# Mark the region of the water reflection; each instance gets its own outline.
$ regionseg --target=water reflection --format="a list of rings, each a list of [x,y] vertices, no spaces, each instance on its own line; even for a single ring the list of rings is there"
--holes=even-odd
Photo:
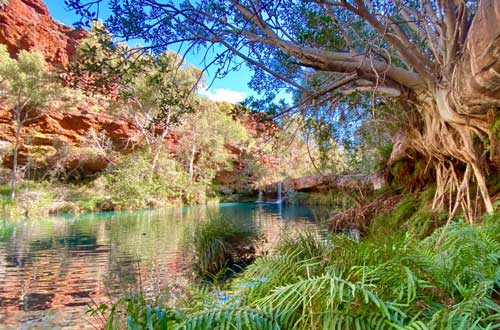
[[[106,300],[109,293],[126,291],[139,285],[147,292],[153,293],[169,285],[187,285],[187,279],[183,275],[186,267],[178,248],[186,227],[205,218],[212,212],[220,212],[226,216],[252,221],[259,226],[271,245],[283,231],[316,226],[312,221],[317,213],[309,208],[276,204],[238,203],[229,203],[205,207],[192,207],[125,213],[104,213],[83,215],[78,217],[57,217],[29,220],[0,220],[0,329],[91,329],[90,324],[84,319],[84,313],[90,301]]]

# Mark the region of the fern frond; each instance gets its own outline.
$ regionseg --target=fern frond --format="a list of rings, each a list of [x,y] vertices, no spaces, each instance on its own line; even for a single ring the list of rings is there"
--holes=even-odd
[[[189,315],[187,319],[175,327],[176,330],[210,330],[214,329],[223,330],[277,330],[281,329],[277,322],[273,319],[273,315],[267,311],[255,309],[239,308],[232,309],[215,309],[196,313]]]

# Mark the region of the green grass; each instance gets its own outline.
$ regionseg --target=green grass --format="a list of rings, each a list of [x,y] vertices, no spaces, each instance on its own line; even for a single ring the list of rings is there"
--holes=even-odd
[[[193,270],[200,276],[213,275],[217,274],[223,269],[233,263],[239,262],[251,257],[255,250],[254,243],[259,239],[259,233],[256,227],[251,223],[235,219],[231,219],[218,215],[210,215],[206,221],[199,222],[187,230],[184,241],[184,249],[191,257]]]
[[[0,196],[3,197],[8,197],[10,192],[10,189],[8,185],[6,184],[0,184]]]
[[[389,212],[382,213],[375,217],[368,228],[367,236],[375,238],[380,237],[397,236],[403,236],[407,233],[411,233],[415,238],[422,238],[430,235],[437,228],[445,224],[447,217],[446,212],[432,210],[431,204],[435,189],[428,189],[416,196],[414,195],[407,195],[396,205],[394,209]]]

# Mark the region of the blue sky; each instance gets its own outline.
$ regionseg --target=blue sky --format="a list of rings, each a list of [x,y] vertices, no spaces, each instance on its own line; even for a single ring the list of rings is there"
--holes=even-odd
[[[203,94],[209,98],[216,101],[227,101],[235,103],[241,101],[247,96],[256,95],[247,85],[251,77],[251,72],[246,66],[242,66],[240,70],[236,72],[230,72],[225,78],[215,80],[208,91],[202,91],[201,94]],[[68,11],[62,0],[44,0],[53,18],[58,21],[67,25],[71,25],[80,19],[74,12]],[[198,67],[202,67],[201,58],[202,54],[189,53],[186,57],[186,62]],[[207,74],[207,82],[211,82],[213,78],[214,69],[210,69]],[[101,18],[105,18],[107,14],[105,10],[100,13]]]

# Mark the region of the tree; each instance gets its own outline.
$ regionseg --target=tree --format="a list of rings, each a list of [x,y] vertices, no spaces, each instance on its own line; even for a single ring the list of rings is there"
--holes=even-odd
[[[181,67],[183,62],[179,55],[173,52],[167,52],[154,57],[148,56],[143,59],[143,70],[134,76],[124,89],[125,96],[129,101],[127,106],[137,125],[143,133],[149,151],[152,156],[152,168],[154,172],[165,139],[171,131],[171,125],[178,122],[184,114],[192,111],[197,104],[197,100],[193,92],[198,83],[199,70],[191,66],[185,68]]]
[[[235,145],[242,145],[248,138],[246,130],[239,122],[235,121],[232,117],[218,109],[216,105],[206,102],[199,111],[185,115],[182,120],[180,125],[176,128],[175,133],[177,137],[177,157],[184,163],[189,174],[189,178],[192,183],[194,181],[209,184],[214,177],[216,172],[230,167],[231,158],[226,147],[230,144]]]
[[[165,139],[170,132],[171,125],[176,123],[183,114],[192,111],[196,104],[196,99],[193,92],[197,89],[201,74],[200,70],[192,66],[185,66],[181,57],[176,52],[168,52],[157,54],[151,54],[145,49],[133,49],[124,44],[114,43],[109,33],[100,21],[93,23],[88,37],[79,45],[77,59],[70,67],[66,80],[72,85],[93,93],[106,93],[115,98],[118,104],[126,107],[143,135],[147,150],[151,158],[152,169],[155,171],[160,153]]]
[[[500,97],[497,73],[500,69],[500,26],[499,22],[500,2],[492,0],[406,0],[384,1],[372,0],[252,1],[205,1],[194,3],[185,0],[178,5],[142,0],[112,2],[113,16],[106,22],[117,37],[142,38],[156,48],[166,47],[179,42],[189,42],[193,46],[217,45],[222,50],[215,59],[222,66],[221,74],[228,68],[235,57],[244,59],[256,72],[251,85],[258,90],[269,89],[270,77],[277,79],[275,86],[290,86],[301,94],[300,104],[339,103],[346,96],[361,93],[373,96],[374,104],[384,102],[391,105],[399,118],[403,139],[396,143],[392,156],[393,160],[404,154],[409,146],[428,159],[429,164],[435,168],[437,187],[434,206],[442,206],[448,193],[455,193],[454,212],[462,204],[471,206],[466,197],[471,177],[475,178],[487,211],[491,213],[493,208],[485,181],[485,174],[499,159],[499,147],[491,127],[496,118]],[[67,0],[68,4],[83,16],[89,16],[97,1]],[[317,77],[320,72],[324,78],[317,83],[315,88],[301,84],[305,76]],[[460,166],[467,168],[460,180],[456,172]],[[333,112],[338,108],[331,106]]]
[[[18,159],[18,155],[23,127],[44,115],[44,107],[48,101],[58,94],[58,87],[53,81],[43,55],[39,52],[33,52],[21,51],[17,60],[11,58],[5,45],[0,45],[0,93],[7,97],[7,102],[12,108],[12,118],[15,129],[15,139],[12,154],[12,166],[10,182],[10,199],[14,200],[17,180]]]
[[[145,39],[152,47],[160,48],[181,42],[194,46],[217,47],[222,50],[216,58],[224,73],[236,57],[244,60],[256,71],[251,85],[258,90],[269,90],[270,77],[279,81],[275,86],[290,86],[301,94],[301,104],[326,102],[332,104],[331,109],[346,96],[364,94],[372,98],[375,112],[379,103],[389,104],[399,119],[403,139],[394,145],[392,160],[396,159],[410,147],[422,155],[435,170],[437,186],[434,206],[443,205],[448,195],[454,214],[463,204],[470,219],[471,211],[468,195],[470,182],[474,177],[487,212],[494,212],[484,174],[490,169],[497,169],[500,155],[497,138],[492,129],[500,102],[499,74],[500,70],[500,2],[495,0],[353,0],[267,1],[245,0],[182,2],[178,4],[147,0],[113,1],[112,14],[107,23],[116,37]],[[91,15],[92,7],[101,1],[67,0],[68,4],[84,16]],[[325,77],[313,88],[299,83],[308,75],[315,77],[319,72]],[[461,178],[458,169],[466,167]]]

